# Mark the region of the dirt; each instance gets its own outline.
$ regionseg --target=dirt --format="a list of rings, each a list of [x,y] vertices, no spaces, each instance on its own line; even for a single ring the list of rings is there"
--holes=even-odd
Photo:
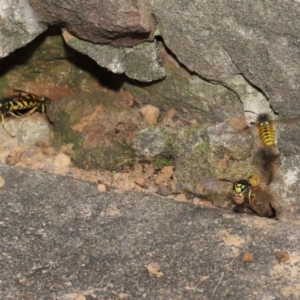
[[[149,275],[150,276],[154,277],[159,278],[163,276],[163,274],[160,270],[160,265],[158,263],[154,262],[151,263],[145,266]]]
[[[138,163],[131,167],[126,167],[121,170],[112,172],[106,171],[101,172],[97,171],[90,171],[77,168],[72,166],[71,157],[73,144],[69,144],[65,145],[58,150],[46,144],[40,144],[32,147],[26,146],[19,146],[9,149],[4,146],[0,145],[0,162],[4,163],[30,169],[44,171],[50,173],[62,175],[97,183],[99,191],[108,192],[112,189],[128,190],[161,195],[179,201],[186,201],[186,196],[178,192],[176,188],[176,178],[174,174],[174,166],[168,166],[164,167],[160,170],[155,170],[151,163],[142,164]]]
[[[207,201],[189,196],[179,189],[177,183],[174,166],[165,166],[158,169],[150,162],[141,163],[137,161],[135,164],[113,171],[108,171],[86,170],[77,168],[72,165],[71,157],[73,153],[73,143],[62,145],[59,150],[55,149],[52,145],[52,138],[53,132],[46,136],[46,130],[44,140],[29,145],[20,138],[10,138],[3,129],[2,132],[4,142],[0,146],[0,162],[21,167],[75,178],[96,183],[100,192],[106,192],[122,190],[135,191],[153,195],[159,195],[172,200],[180,202],[189,202],[195,205],[208,206],[212,205]],[[115,128],[114,123],[118,123],[119,115],[110,113],[111,117],[107,119],[109,113],[100,105],[95,107],[94,111],[90,114],[81,118],[79,122],[74,125],[73,129],[79,132],[86,132],[86,128],[96,117],[99,119],[98,126],[94,126],[97,130],[97,134],[92,134],[93,137],[109,143],[116,138],[111,134],[105,134],[106,130],[99,130],[102,126]],[[21,120],[13,118],[7,118],[7,124],[12,123],[16,132],[24,126],[24,121],[28,120],[32,120],[31,128],[40,119],[49,126],[42,114],[35,113]],[[139,109],[146,122],[152,124],[156,123],[160,113],[157,107],[151,105],[147,105]],[[128,118],[122,120],[122,136],[126,137],[130,137],[133,133],[130,116],[128,114]],[[127,92],[122,90],[121,94],[122,98],[129,106],[133,106],[133,97]],[[173,122],[173,119],[176,114],[176,110],[170,109],[164,117],[165,121]]]
[[[170,165],[159,168],[149,162],[142,162],[137,161],[129,166],[125,166],[114,171],[102,171],[81,169],[72,165],[73,144],[71,143],[62,145],[59,150],[52,147],[51,140],[51,132],[46,125],[46,129],[50,132],[43,142],[37,142],[32,146],[26,144],[26,139],[18,138],[5,138],[3,143],[0,146],[0,162],[25,168],[61,175],[92,182],[98,184],[98,191],[102,192],[119,191],[123,190],[140,192],[152,195],[158,195],[177,202],[187,202],[194,205],[212,207],[211,202],[190,195],[181,190],[177,183],[177,179],[175,173],[175,166]],[[100,118],[99,113],[103,111],[102,106],[97,106],[93,112],[87,116],[81,118],[79,122],[74,125],[74,129],[80,132],[85,132],[84,128],[93,120],[97,117],[99,117],[99,126],[92,126],[96,128],[99,133],[90,135],[94,139],[101,140],[110,143],[115,137],[110,134],[106,134],[104,130],[99,130],[100,122],[104,126],[110,126],[115,121],[114,118],[118,118],[118,114],[112,114],[109,120],[104,116]],[[273,213],[268,201],[267,203],[256,201],[254,206],[251,210],[241,211],[248,213],[256,212],[260,216],[268,216]],[[130,125],[131,120],[129,117],[122,122],[122,135],[129,137],[133,131]],[[28,119],[32,120],[31,125],[35,124],[35,119],[41,119],[46,123],[46,119],[36,113],[21,120],[22,124]],[[170,109],[164,117],[164,121],[172,122],[176,112],[174,109]],[[219,170],[227,167],[228,160],[228,156],[224,155],[218,165]],[[153,121],[157,119],[156,108],[151,106],[148,113]],[[233,199],[239,207],[244,200],[244,194],[242,197],[237,199],[233,197]],[[131,99],[125,92],[123,96],[131,103]],[[14,125],[17,131],[19,127],[17,122],[14,118],[10,118],[16,121]],[[258,190],[256,190],[254,195],[258,195]],[[7,136],[7,132],[1,132],[3,134]],[[232,189],[225,195],[225,199]],[[29,138],[31,132],[28,131]]]
[[[242,258],[242,262],[253,262],[254,259],[253,254],[247,251],[243,253]]]
[[[143,117],[144,117],[148,124],[153,125],[157,123],[157,119],[158,119],[160,115],[160,111],[159,108],[152,105],[144,105],[140,110],[141,113]]]

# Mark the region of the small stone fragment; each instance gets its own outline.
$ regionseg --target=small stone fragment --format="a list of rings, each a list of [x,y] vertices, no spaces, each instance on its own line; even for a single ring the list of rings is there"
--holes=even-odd
[[[124,300],[129,298],[131,296],[129,294],[125,293],[120,293],[118,296],[120,300]]]
[[[72,156],[70,155],[74,152],[73,149],[74,145],[71,143],[64,145],[61,146],[60,151],[61,152],[68,156]]]
[[[164,273],[160,272],[160,265],[157,263],[153,262],[145,266],[146,270],[147,268],[148,273],[150,276],[159,278],[163,276],[163,274]]]
[[[174,108],[170,108],[167,112],[166,114],[166,118],[172,120],[174,116],[175,116],[177,112]]]
[[[160,196],[165,196],[165,197],[170,195],[171,193],[170,189],[166,186],[161,186],[163,187],[159,187],[158,191],[157,189],[157,194],[162,195]]]
[[[242,262],[253,262],[254,258],[252,254],[250,252],[246,251],[245,253],[244,251],[242,258]]]
[[[174,198],[175,201],[182,202],[186,202],[187,200],[186,196],[184,196],[186,195],[182,193],[180,194]]]
[[[154,174],[155,172],[154,168],[152,164],[147,164],[145,165],[144,166],[144,178],[147,179],[151,178]]]
[[[191,119],[189,123],[193,126],[198,126],[199,124],[197,120],[196,119],[192,119],[192,121]]]
[[[66,168],[70,165],[71,161],[70,157],[63,153],[57,153],[59,154],[55,157],[54,162],[54,166],[57,168]]]
[[[127,190],[134,190],[135,186],[135,184],[130,174],[126,173],[117,173],[113,174],[113,179],[112,186],[116,187],[120,189]]]
[[[158,117],[160,116],[160,112],[159,108],[156,107],[152,105],[144,105],[146,106],[142,107],[140,111],[143,116],[147,122],[148,123],[151,125],[156,124],[157,122]]]
[[[288,261],[289,259],[290,261],[290,256],[288,252],[284,251],[279,251],[277,254],[277,260],[278,258],[279,262],[284,263]]]
[[[102,192],[106,192],[107,190],[105,184],[98,184],[97,188],[98,190],[98,191]]]

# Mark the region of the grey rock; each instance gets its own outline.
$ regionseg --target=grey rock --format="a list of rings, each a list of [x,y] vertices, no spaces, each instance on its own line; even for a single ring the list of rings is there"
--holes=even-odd
[[[239,132],[230,126],[229,121],[223,121],[225,122],[215,125],[211,126],[207,128],[207,133],[209,138],[209,142],[212,149],[214,149],[215,154],[219,156],[223,153],[225,153],[233,159],[237,160],[241,160],[245,159],[250,156],[253,144],[253,140],[250,134],[246,132],[243,135],[242,131],[239,135]]]
[[[141,43],[131,48],[126,48],[125,50],[126,56],[124,64],[125,64],[125,74],[130,78],[143,82],[150,82],[159,80],[165,78],[165,71],[164,66],[160,65],[159,58],[156,51],[156,41],[152,42],[153,43],[147,42]]]
[[[277,198],[277,204],[275,208],[277,212],[278,218],[284,220],[288,220],[292,219],[296,221],[300,221],[299,209],[298,192],[300,180],[300,169],[298,163],[300,159],[299,155],[292,157],[285,158],[285,157],[281,159],[281,164],[280,168],[273,181],[271,185],[271,190]]]
[[[269,2],[237,1],[200,2],[194,1],[156,1],[151,7],[158,21],[161,34],[167,46],[176,56],[180,62],[190,70],[209,80],[218,82],[225,85],[237,93],[247,109],[253,110],[258,113],[270,111],[266,102],[268,98],[273,109],[285,118],[297,115],[299,108],[298,96],[300,91],[300,87],[297,83],[300,72],[295,66],[299,65],[298,42],[300,4],[295,2],[267,1]],[[229,82],[239,73],[258,90],[256,105],[251,106],[249,101],[245,101],[241,95],[241,90],[236,83]],[[281,138],[278,142],[283,153],[297,153],[298,149],[297,145],[299,125],[296,130]],[[247,122],[255,121],[255,115],[246,114]]]
[[[33,0],[28,0],[42,21],[48,24],[63,24],[66,29],[80,38],[96,43],[110,43],[119,46],[131,46],[142,41],[149,40],[153,40],[153,34],[155,22],[151,14],[149,2],[144,0],[124,0],[116,2],[112,0],[98,1],[94,0],[90,1],[80,0],[75,1],[67,0],[62,2],[54,0],[45,1]]]
[[[2,125],[0,125],[0,134],[1,144],[3,147],[12,148],[18,146],[33,146],[40,142],[47,143],[51,142],[51,125],[48,121],[44,115],[37,113],[30,115],[23,118],[5,118],[5,125],[7,129],[13,136],[12,138]]]
[[[34,38],[47,29],[47,26],[41,23],[31,6],[29,4],[27,0],[2,0],[0,6],[0,58],[6,56],[15,50],[27,44],[34,39]]]
[[[156,126],[151,126],[140,130],[137,134],[136,138],[133,141],[133,147],[136,151],[138,155],[144,156],[148,158],[152,158],[163,153],[168,150],[168,142],[173,136],[173,134],[167,132],[160,127]]]
[[[171,108],[176,109],[178,115],[184,118],[195,118],[200,124],[211,123],[218,123],[230,118],[235,118],[243,113],[243,108],[242,103],[236,93],[234,93],[229,89],[221,85],[208,82],[189,72],[173,58],[169,55],[168,50],[160,43],[158,43],[158,58],[161,58],[162,64],[166,71],[166,77],[161,81],[146,85],[140,86],[130,82],[125,82],[122,87],[129,91],[137,101],[146,104],[151,104],[159,107],[162,111],[166,111]],[[236,85],[242,85],[241,81],[238,77]],[[249,85],[244,81],[247,87]]]
[[[300,86],[297,82],[300,72],[295,66],[299,65],[298,45],[299,43],[298,34],[300,26],[300,3],[291,1],[240,1],[219,1],[215,2],[181,1],[158,1],[152,2],[152,10],[158,21],[161,34],[167,46],[186,67],[207,79],[214,80],[221,82],[234,75],[241,74],[252,84],[260,89],[267,97],[275,110],[283,113],[292,115],[299,107],[298,98]]]
[[[157,20],[160,32],[167,46],[181,63],[191,71],[208,80],[220,83],[236,93],[244,104],[245,109],[252,110],[257,113],[267,112],[273,110],[280,114],[279,118],[284,119],[299,115],[300,104],[298,100],[300,89],[298,82],[300,75],[299,39],[300,17],[300,3],[291,1],[236,1],[176,1],[158,1],[152,2],[152,10]],[[285,180],[280,180],[285,173],[290,174],[299,163],[295,158],[299,152],[299,122],[292,127],[288,126],[278,130],[278,144],[281,156],[285,163],[284,167],[276,181],[276,186],[280,186],[285,191],[290,189]],[[230,82],[233,77],[235,82],[239,73],[257,90],[255,96],[251,91],[245,99],[241,90],[236,83]],[[300,193],[299,185],[293,185],[291,200],[284,201],[285,192],[280,192],[279,188],[273,189],[276,198],[286,204],[296,198]],[[247,123],[256,121],[257,116],[246,113]],[[268,106],[266,100],[271,104]]]
[[[135,193],[100,193],[94,184],[68,178],[1,165],[0,174],[6,183],[0,190],[0,234],[1,238],[0,249],[1,272],[0,277],[0,295],[2,299],[13,296],[14,298],[61,299],[79,298],[94,299],[120,298],[126,294],[132,299],[244,299],[297,299],[299,292],[298,288],[299,256],[300,239],[297,233],[299,225],[286,223],[240,214],[235,214],[218,209],[192,206],[186,203],[178,203],[158,197]],[[145,267],[151,263],[158,263],[163,275],[158,278],[150,276]],[[280,250],[290,253],[290,259],[286,262],[280,262],[277,258]],[[253,255],[253,262],[242,262],[241,257],[247,251]]]
[[[129,78],[144,82],[150,82],[164,78],[165,74],[164,67],[159,63],[156,51],[156,42],[144,42],[132,47],[117,48],[110,45],[99,45],[82,40],[79,39],[73,36],[65,30],[63,32],[63,36],[67,44],[76,50],[87,55],[96,61],[99,65],[108,69],[114,73],[120,74],[125,73]]]
[[[258,114],[270,114],[273,112],[268,101],[265,96],[259,91],[251,86],[245,79],[242,75],[235,75],[225,80],[227,87],[234,91],[237,95],[241,102],[243,103],[244,115],[248,126],[251,126],[258,121],[257,120]]]

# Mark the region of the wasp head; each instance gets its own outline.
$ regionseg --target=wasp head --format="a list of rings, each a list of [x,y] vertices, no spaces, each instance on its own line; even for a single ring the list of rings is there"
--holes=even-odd
[[[257,119],[257,124],[258,122],[259,126],[269,126],[270,124],[270,120],[268,114],[260,114]]]
[[[45,105],[49,105],[51,102],[51,100],[49,98],[42,96],[38,98],[40,99],[39,100],[45,104]]]
[[[247,192],[250,184],[248,184],[250,183],[246,180],[243,179],[238,181],[233,184],[233,188],[234,194],[241,196],[242,196],[242,194]]]

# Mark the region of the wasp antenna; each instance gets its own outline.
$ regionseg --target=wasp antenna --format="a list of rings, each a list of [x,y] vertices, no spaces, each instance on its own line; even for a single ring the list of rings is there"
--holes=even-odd
[[[26,91],[18,89],[12,88],[12,91],[17,92],[26,92]]]
[[[233,181],[226,179],[219,179],[219,181],[223,181],[227,182],[234,183]]]
[[[259,114],[250,110],[244,110],[244,114],[246,112],[254,113],[253,114],[259,115]]]

